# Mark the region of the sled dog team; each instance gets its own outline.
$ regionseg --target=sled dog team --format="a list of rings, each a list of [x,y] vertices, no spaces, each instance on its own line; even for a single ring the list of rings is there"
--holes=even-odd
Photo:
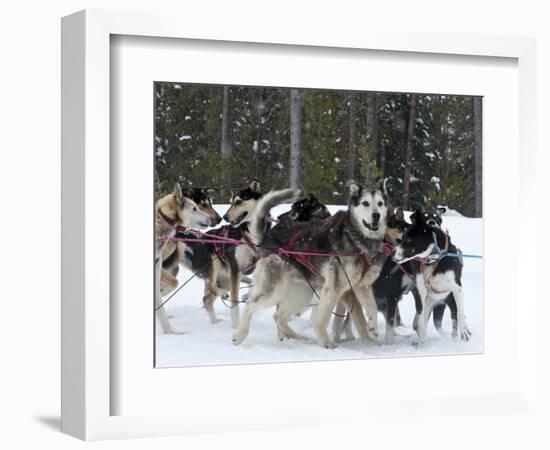
[[[413,324],[420,345],[425,341],[428,321],[433,312],[434,326],[440,331],[444,309],[449,307],[453,324],[453,335],[468,341],[471,335],[465,321],[461,276],[463,264],[460,251],[442,228],[442,208],[433,213],[416,211],[410,216],[411,223],[406,222],[402,209],[389,205],[384,181],[372,186],[362,186],[353,181],[348,181],[349,200],[347,209],[331,215],[326,207],[312,194],[305,196],[296,189],[275,190],[263,195],[258,181],[254,180],[247,187],[233,191],[229,209],[222,218],[229,224],[201,232],[197,230],[218,226],[222,219],[213,207],[209,190],[192,187],[184,189],[177,183],[171,193],[158,200],[156,205],[155,306],[158,321],[164,333],[179,333],[172,328],[161,299],[178,287],[177,275],[180,264],[204,280],[203,305],[212,323],[219,322],[213,306],[217,297],[230,298],[234,344],[240,344],[247,338],[254,313],[259,309],[275,307],[274,319],[279,339],[303,338],[289,326],[290,319],[311,307],[314,332],[319,345],[334,349],[345,332],[348,339],[353,337],[350,319],[364,343],[374,343],[378,333],[378,311],[385,316],[385,343],[392,343],[395,326],[401,324],[398,304],[405,293],[413,292],[416,313]],[[291,210],[272,220],[269,212],[275,205],[292,203]],[[246,302],[239,301],[240,282],[254,283]],[[328,326],[334,314],[330,337]],[[245,303],[242,315],[239,303]]]

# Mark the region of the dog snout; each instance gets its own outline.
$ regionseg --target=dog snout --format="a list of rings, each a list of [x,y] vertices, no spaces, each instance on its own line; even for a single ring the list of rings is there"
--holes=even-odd
[[[380,213],[378,212],[373,212],[372,215],[372,219],[374,223],[378,223],[380,219]]]

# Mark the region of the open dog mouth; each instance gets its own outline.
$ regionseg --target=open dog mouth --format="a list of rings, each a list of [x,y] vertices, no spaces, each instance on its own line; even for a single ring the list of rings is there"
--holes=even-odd
[[[248,211],[245,211],[239,215],[236,219],[230,222],[231,225],[237,225],[241,223],[247,215],[248,213]]]
[[[372,231],[378,231],[380,225],[379,223],[375,223],[369,224],[363,219],[363,223],[366,228]]]

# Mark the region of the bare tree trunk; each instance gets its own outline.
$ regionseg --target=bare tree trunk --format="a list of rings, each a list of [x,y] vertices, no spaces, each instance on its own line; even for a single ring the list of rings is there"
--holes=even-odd
[[[291,188],[299,188],[301,183],[300,174],[301,146],[301,113],[302,107],[301,94],[299,89],[290,89],[290,155],[289,178]]]
[[[379,167],[382,177],[385,169],[385,154],[378,154],[378,129],[379,131],[377,108],[377,93],[369,93],[367,97],[367,131],[368,135],[367,146],[367,156],[368,160],[367,162],[366,181],[374,182],[374,171],[376,158],[378,159]]]
[[[482,97],[477,96],[473,98],[474,133],[474,145],[475,167],[475,217],[482,217]]]
[[[223,86],[222,111],[221,138],[221,155],[222,163],[224,166],[221,171],[222,175],[223,182],[223,186],[219,187],[221,188],[220,196],[224,196],[230,193],[225,191],[227,183],[227,171],[225,165],[231,154],[231,148],[228,137],[227,128],[228,130],[229,112],[229,86]]]
[[[442,137],[443,147],[440,164],[440,189],[444,194],[444,202],[449,203],[448,197],[450,193],[446,192],[446,189],[448,178],[450,162],[450,156],[451,138],[449,132],[449,122],[451,117],[450,112],[449,98],[447,97],[445,101],[447,102],[442,127],[443,139]]]
[[[407,132],[406,147],[406,151],[404,165],[405,165],[403,187],[402,207],[407,210],[410,206],[409,196],[410,194],[410,180],[412,172],[412,155],[413,145],[416,114],[416,95],[411,94],[410,103],[409,119]]]
[[[346,180],[354,179],[355,175],[356,146],[356,116],[355,112],[356,104],[356,95],[352,92],[348,94],[348,108],[349,106],[348,115],[348,148],[346,164]]]

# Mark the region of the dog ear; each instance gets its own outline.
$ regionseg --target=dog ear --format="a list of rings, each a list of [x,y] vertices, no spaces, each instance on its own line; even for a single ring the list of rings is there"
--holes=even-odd
[[[184,196],[191,199],[194,197],[194,188],[189,186],[183,190],[183,196]]]
[[[416,225],[420,225],[426,222],[423,214],[421,210],[419,209],[418,209],[410,216],[411,222],[412,224]]]
[[[349,191],[350,197],[354,198],[355,197],[359,196],[362,189],[360,185],[353,180],[348,180],[346,184],[346,187]]]
[[[249,184],[249,188],[253,191],[259,193],[261,192],[260,182],[256,179],[253,179]]]
[[[308,195],[307,193],[306,199],[311,202],[313,203],[314,202],[318,201],[314,194],[310,193]]]
[[[174,186],[173,193],[175,194],[176,198],[181,205],[183,202],[183,193],[181,189],[181,184],[180,186],[179,182],[176,182]]]
[[[399,207],[395,210],[394,214],[395,218],[400,221],[405,221],[403,208]]]
[[[440,207],[436,208],[436,210],[437,214],[441,217],[442,215],[446,213],[447,209],[446,207]]]
[[[377,187],[386,197],[388,195],[387,190],[387,185],[388,177],[381,179],[378,180]]]

